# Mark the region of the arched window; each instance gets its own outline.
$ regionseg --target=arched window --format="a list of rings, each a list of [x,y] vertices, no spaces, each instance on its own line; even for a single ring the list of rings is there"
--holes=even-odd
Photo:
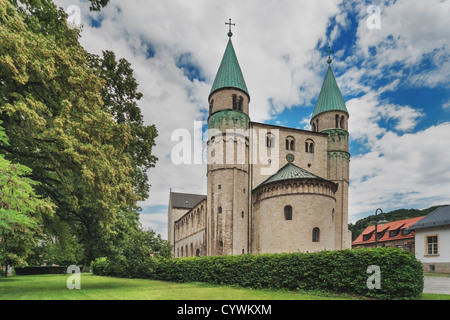
[[[292,136],[288,136],[286,139],[286,150],[290,150],[295,151],[295,140]]]
[[[340,128],[344,129],[344,116],[342,116],[340,120]]]
[[[196,257],[200,257],[200,249],[197,248],[196,251]]]
[[[222,207],[218,207],[218,213],[221,214],[222,212]]]
[[[317,227],[315,227],[312,232],[312,242],[319,242],[320,240],[320,229]]]
[[[239,111],[243,111],[243,97],[241,96],[240,95],[238,105],[238,109]]]
[[[305,142],[305,152],[310,153],[314,153],[314,141],[311,139],[307,139]]]
[[[275,146],[275,136],[269,132],[268,134],[267,132],[266,139],[266,147],[269,148],[274,148]]]
[[[316,129],[316,125],[314,122],[312,125],[312,131],[314,132],[318,131]]]
[[[335,115],[335,128],[339,128],[339,115]]]
[[[284,207],[284,212],[285,220],[292,220],[292,207],[289,205],[288,205]]]
[[[238,102],[237,97],[236,95],[232,95],[232,108],[233,110],[237,110],[238,108]]]

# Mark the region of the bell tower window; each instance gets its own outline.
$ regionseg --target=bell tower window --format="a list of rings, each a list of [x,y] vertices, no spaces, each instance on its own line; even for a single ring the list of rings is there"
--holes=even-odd
[[[237,110],[238,108],[238,100],[236,95],[232,95],[232,108],[233,110]]]

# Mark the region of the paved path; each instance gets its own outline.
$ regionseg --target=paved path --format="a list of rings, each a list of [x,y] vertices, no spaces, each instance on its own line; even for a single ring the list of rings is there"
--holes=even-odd
[[[424,279],[424,288],[423,292],[426,293],[450,294],[450,277],[441,277],[429,276],[425,276]]]

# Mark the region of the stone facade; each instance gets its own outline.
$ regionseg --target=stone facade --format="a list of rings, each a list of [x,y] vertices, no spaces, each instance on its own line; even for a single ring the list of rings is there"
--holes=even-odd
[[[173,228],[174,240],[173,240],[175,256],[179,257],[184,256],[200,256],[206,254],[206,243],[205,239],[206,233],[206,199],[201,201],[185,214],[173,223]]]
[[[287,182],[275,183],[263,186],[255,190],[253,199],[252,248],[252,253],[305,252],[312,252],[326,249],[331,250],[335,249],[334,209],[336,201],[335,197],[336,185],[327,181],[316,181],[308,179]]]

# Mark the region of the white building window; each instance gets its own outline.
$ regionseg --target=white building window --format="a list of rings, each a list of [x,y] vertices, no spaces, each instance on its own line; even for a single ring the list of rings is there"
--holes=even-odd
[[[427,255],[438,255],[438,236],[436,235],[432,235],[430,236],[426,236]]]

